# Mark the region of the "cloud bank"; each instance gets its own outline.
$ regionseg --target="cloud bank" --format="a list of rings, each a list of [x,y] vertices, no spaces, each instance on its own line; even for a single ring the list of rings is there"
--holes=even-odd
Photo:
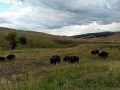
[[[25,30],[29,30],[43,32],[56,35],[66,35],[68,36],[94,32],[109,31],[119,31],[120,25],[120,1],[118,0],[89,0],[91,1],[85,0],[48,0],[50,1],[46,0],[0,0],[0,7],[3,3],[9,6],[7,10],[7,11],[0,10],[0,26],[8,27],[18,29]]]

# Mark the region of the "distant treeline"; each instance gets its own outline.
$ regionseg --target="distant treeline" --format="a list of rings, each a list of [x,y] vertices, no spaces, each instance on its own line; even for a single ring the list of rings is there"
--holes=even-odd
[[[114,32],[101,32],[97,33],[91,33],[79,35],[73,36],[73,38],[97,38],[106,37],[110,36],[114,34]]]

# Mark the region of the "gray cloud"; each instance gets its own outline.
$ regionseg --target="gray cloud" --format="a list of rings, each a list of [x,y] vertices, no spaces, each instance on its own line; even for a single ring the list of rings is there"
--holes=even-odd
[[[45,30],[43,29],[49,30],[56,29],[60,29],[66,27],[72,26],[73,27],[77,25],[81,26],[84,25],[89,25],[93,23],[93,22],[97,22],[97,24],[102,25],[106,25],[114,23],[112,22],[120,23],[120,0],[89,0],[91,1],[85,0],[47,0],[11,0],[17,3],[20,3],[20,5],[16,5],[14,6],[19,7],[18,9],[22,7],[23,8],[27,8],[29,10],[24,11],[24,14],[20,16],[15,18],[15,20],[18,21],[14,23],[19,25],[19,29],[21,27],[27,29],[25,28],[32,29],[40,29],[38,28]],[[9,22],[8,19],[3,18],[5,19],[0,18],[1,19],[0,23],[5,22]],[[16,11],[18,10],[16,9],[15,9]],[[89,29],[88,27],[87,31]],[[25,9],[21,9],[23,10]]]
[[[109,24],[113,22],[120,22],[120,11],[115,11],[118,10],[120,7],[120,1],[116,0],[113,1],[115,2],[111,2],[107,0],[90,0],[92,1],[84,0],[52,0],[36,0],[32,1],[26,0],[20,0],[22,1],[28,5],[35,7],[37,6],[39,7],[43,7],[48,9],[49,10],[51,9],[55,11],[53,12],[45,12],[49,14],[50,14],[59,19],[57,20],[52,20],[52,17],[47,18],[46,21],[47,22],[43,21],[43,25],[47,28],[50,29],[54,28],[58,28],[66,26],[75,25],[82,25],[92,23],[90,22],[95,21],[99,23],[100,24]],[[41,12],[38,12],[38,14],[41,14]],[[64,15],[60,14],[63,13]],[[38,9],[37,9],[38,11],[40,10]]]
[[[11,22],[7,19],[3,17],[0,17],[0,21],[1,25],[3,23],[8,23],[9,24],[13,22]]]

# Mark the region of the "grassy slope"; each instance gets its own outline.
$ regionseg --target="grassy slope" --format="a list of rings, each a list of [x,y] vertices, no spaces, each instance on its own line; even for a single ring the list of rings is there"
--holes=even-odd
[[[94,41],[92,44],[85,43],[83,42],[79,45],[73,47],[61,48],[37,48],[17,49],[12,51],[10,50],[0,51],[0,55],[5,56],[6,56],[10,53],[12,53],[16,55],[16,60],[11,61],[1,62],[0,63],[0,90],[52,90],[79,90],[77,89],[84,90],[116,90],[120,88],[120,68],[119,63],[120,65],[120,54],[118,49],[120,45],[119,43],[113,44],[113,41],[108,44],[100,43],[97,44],[94,42],[99,39],[90,39],[90,41]],[[32,40],[36,40],[37,43],[41,36],[44,37],[40,39],[49,38],[55,45],[57,41],[57,45],[62,45],[65,43],[64,40],[68,40],[67,44],[72,43],[74,39],[70,39],[65,37],[54,36],[45,34],[40,34],[33,32],[26,32],[16,31],[19,32],[19,35],[24,35],[28,37],[28,38]],[[61,56],[62,59],[65,55],[75,55],[79,56],[80,60],[79,63],[69,64],[71,63],[66,63],[61,60],[60,64],[55,65],[55,66],[50,64],[49,61],[50,57],[55,54],[57,54]],[[109,58],[104,60],[99,58],[98,57],[97,55],[93,56],[94,55],[91,55],[90,51],[95,48],[99,49],[101,51],[103,50],[109,52]],[[0,30],[0,34],[5,31],[6,32],[0,36],[3,37],[9,33],[9,29],[7,29],[3,31]],[[34,39],[28,36],[33,35]],[[118,40],[120,39],[116,38],[114,39]],[[5,43],[7,43],[6,40]]]
[[[17,30],[6,28],[0,28],[0,46],[6,48],[4,47],[9,47],[10,50],[10,48],[9,41],[8,43],[5,39],[5,35],[6,37],[9,33],[14,32],[16,32],[18,34],[18,38],[20,36],[26,36],[28,41],[27,40],[27,45],[25,46],[19,44],[17,48],[22,48],[20,47],[24,48],[22,47],[27,48],[25,47],[29,48],[27,47],[32,48],[48,48],[55,47],[59,47],[63,46],[63,44],[67,46],[67,45],[71,45],[72,47],[71,43],[72,44],[74,45],[78,43],[78,40],[68,37],[62,36],[63,37],[59,36],[56,36],[43,33],[30,31],[25,31]]]
[[[113,41],[117,43],[120,43],[119,37],[120,38],[120,32],[112,32],[112,34],[109,35],[108,33],[108,36],[105,37],[103,36],[103,37],[101,36],[101,37],[94,36],[94,38],[85,38],[85,35],[88,36],[91,35],[90,33],[86,34],[82,37],[82,35],[78,35],[78,37],[77,36],[72,36],[77,38],[84,38],[88,40],[96,41],[95,42],[98,41],[99,42],[100,41],[100,42],[110,42]],[[101,34],[105,32],[102,32],[102,33],[93,33],[93,34],[98,34],[98,36],[99,36],[99,34]],[[106,31],[105,33],[107,33]],[[109,32],[108,32],[109,33]],[[107,34],[106,34],[107,35]],[[79,37],[80,36],[80,37]]]

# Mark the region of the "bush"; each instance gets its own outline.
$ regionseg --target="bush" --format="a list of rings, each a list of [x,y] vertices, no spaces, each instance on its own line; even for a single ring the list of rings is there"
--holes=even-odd
[[[9,33],[6,38],[9,42],[12,48],[12,50],[16,47],[18,42],[17,33],[15,32],[11,32],[13,33]]]
[[[19,39],[20,44],[26,44],[27,42],[27,38],[25,36],[21,36]]]

